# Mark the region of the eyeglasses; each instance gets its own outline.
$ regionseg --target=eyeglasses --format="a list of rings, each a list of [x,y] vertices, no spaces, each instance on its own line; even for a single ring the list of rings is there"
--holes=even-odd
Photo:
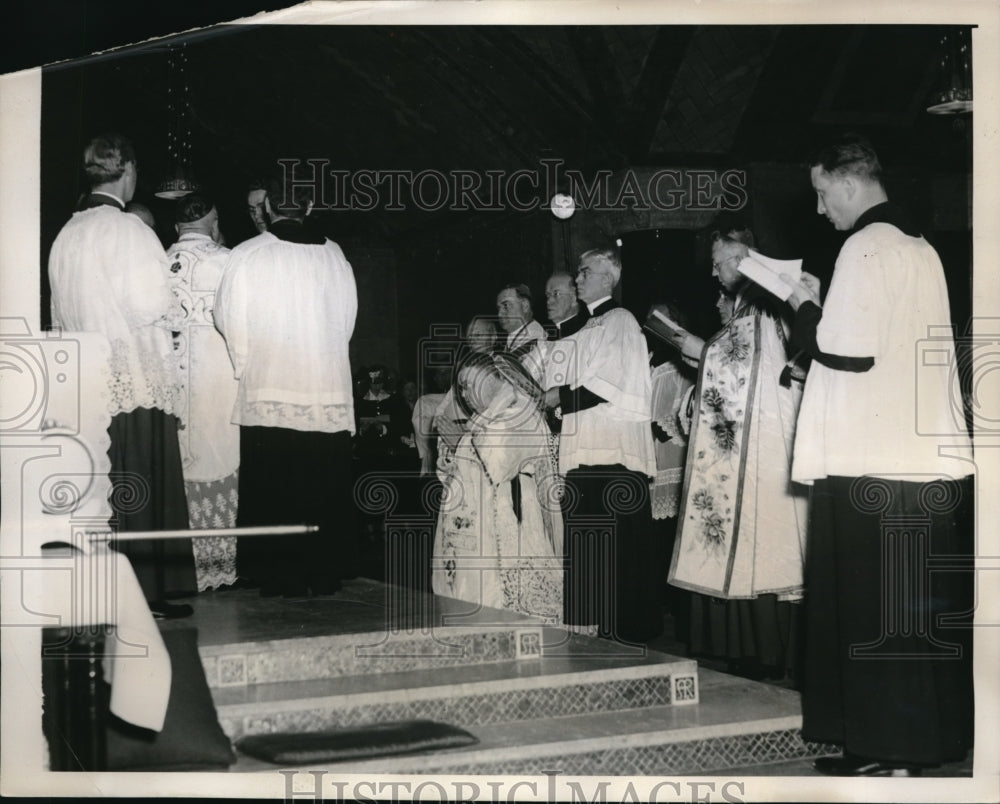
[[[740,255],[732,255],[718,262],[713,262],[712,267],[714,271],[718,271],[722,266],[731,261],[735,259],[741,259]]]
[[[604,271],[596,270],[590,267],[584,267],[579,269],[577,276],[579,278],[583,278],[588,276],[605,274],[608,272]]]
[[[545,297],[546,299],[553,300],[566,296],[575,296],[576,294],[569,291],[552,291],[550,292],[546,292]]]

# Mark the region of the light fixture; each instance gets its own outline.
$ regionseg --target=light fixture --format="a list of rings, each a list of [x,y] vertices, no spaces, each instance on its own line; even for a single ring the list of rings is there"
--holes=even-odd
[[[933,114],[961,114],[971,112],[973,107],[970,34],[967,29],[957,28],[947,32],[943,35],[939,44],[939,69],[938,88],[934,93],[927,111]]]
[[[555,217],[561,220],[566,220],[574,214],[575,210],[575,201],[571,195],[561,193],[557,193],[552,198],[550,202],[550,208]]]
[[[182,43],[179,48],[175,46],[170,47],[168,67],[167,98],[168,121],[167,134],[168,167],[163,180],[157,188],[155,195],[160,198],[177,200],[200,188],[193,176],[190,165],[191,134],[190,123],[189,92],[186,73],[186,45]]]

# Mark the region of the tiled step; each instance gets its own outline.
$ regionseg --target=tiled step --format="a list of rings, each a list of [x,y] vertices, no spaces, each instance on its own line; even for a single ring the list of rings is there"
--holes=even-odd
[[[591,650],[592,640],[574,636],[559,652],[533,659],[290,682],[258,684],[216,688],[213,693],[222,727],[234,740],[246,734],[307,731],[417,718],[433,719],[464,727],[545,719],[597,712],[621,712],[656,707],[698,703],[696,662],[651,652],[632,656],[617,655],[600,644]]]
[[[386,673],[510,661],[539,655],[543,647],[542,627],[537,619],[513,612],[488,609],[465,602],[357,578],[334,597],[291,600],[259,597],[255,590],[240,590],[199,597],[194,617],[185,623],[199,628],[199,649],[210,688]],[[543,639],[555,643],[566,638],[549,635]]]
[[[234,644],[200,646],[199,650],[210,688],[244,687],[248,685],[326,679],[442,668],[514,661],[520,657],[538,655],[543,629],[539,626],[499,626],[491,628],[457,628],[418,632],[388,634],[384,631]]]
[[[647,706],[629,710],[626,717],[618,710],[508,722],[471,725],[466,728],[480,739],[478,744],[465,748],[328,765],[309,764],[308,771],[326,770],[332,774],[393,774],[564,775],[673,775],[694,774],[830,754],[832,747],[804,742],[799,731],[801,724],[798,695],[791,691],[707,671],[701,671],[702,699],[698,706]],[[274,766],[242,755],[232,770],[238,772],[273,771]]]
[[[703,773],[823,755],[832,749],[802,742],[798,693],[697,668],[695,662],[546,627],[533,618],[358,579],[331,598],[263,599],[250,589],[199,597],[191,624],[199,628],[200,648],[223,729],[235,740],[246,734],[305,731],[424,717],[464,727],[476,735],[480,743],[466,748],[329,765],[330,773],[499,774],[658,775]],[[274,771],[274,766],[241,756],[234,772]]]

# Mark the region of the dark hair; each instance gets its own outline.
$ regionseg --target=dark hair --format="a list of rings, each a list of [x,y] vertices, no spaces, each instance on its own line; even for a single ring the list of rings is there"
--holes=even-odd
[[[879,159],[870,141],[861,135],[847,132],[814,152],[810,159],[810,166],[819,166],[826,173],[840,177],[851,175],[881,183],[882,169]]]
[[[304,219],[310,202],[314,202],[315,190],[314,186],[303,180],[296,181],[293,169],[278,171],[268,178],[265,189],[272,209],[281,216],[296,219]]]
[[[128,163],[136,164],[135,152],[130,140],[117,133],[105,133],[90,140],[83,152],[83,166],[86,177],[92,187],[116,181],[122,176]]]
[[[191,193],[178,200],[175,212],[175,219],[178,224],[190,223],[200,220],[210,213],[215,206],[211,199],[200,193]]]
[[[531,291],[528,285],[523,283],[512,283],[504,286],[498,293],[508,290],[513,290],[518,297],[526,301],[531,305],[533,301]]]

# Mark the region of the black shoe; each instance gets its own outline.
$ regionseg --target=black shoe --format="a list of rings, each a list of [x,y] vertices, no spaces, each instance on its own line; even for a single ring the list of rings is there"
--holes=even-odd
[[[155,619],[177,619],[187,617],[193,615],[193,607],[188,604],[173,604],[166,601],[155,601],[148,604]]]
[[[847,754],[839,757],[822,757],[815,760],[813,766],[817,771],[825,775],[845,777],[858,776],[887,777],[917,777],[921,775],[921,769],[917,767],[907,766],[892,762],[885,762]]]

